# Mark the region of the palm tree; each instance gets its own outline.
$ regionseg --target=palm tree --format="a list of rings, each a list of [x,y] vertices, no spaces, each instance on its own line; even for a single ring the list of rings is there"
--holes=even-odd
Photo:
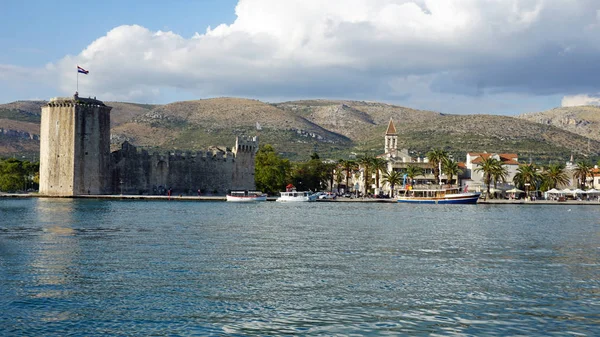
[[[343,182],[344,175],[342,170],[336,169],[335,172],[335,181],[337,185],[337,191],[338,195],[340,191],[340,187],[342,180]]]
[[[333,189],[334,181],[336,177],[336,171],[337,165],[334,161],[330,163],[326,163],[323,165],[325,170],[328,171],[326,175],[329,181],[330,188],[330,192],[333,192]]]
[[[380,187],[380,172],[387,172],[387,162],[385,159],[379,158],[373,158],[373,160],[371,164],[372,168],[375,172],[376,178],[375,176],[377,189],[381,188]]]
[[[563,166],[559,164],[550,164],[543,173],[543,175],[548,185],[548,189],[557,188],[560,184],[565,186],[569,184],[569,179],[567,174]]]
[[[582,189],[585,189],[587,177],[591,175],[592,175],[592,169],[593,167],[587,163],[582,161],[581,161],[576,164],[575,170],[574,168],[573,173],[573,177],[579,180],[580,184],[579,184]]]
[[[443,173],[448,176],[447,183],[451,185],[454,176],[459,176],[462,172],[463,171],[459,168],[458,163],[448,158],[443,162],[442,169],[442,173]]]
[[[487,195],[490,196],[490,186],[495,172],[498,172],[502,167],[502,162],[499,160],[491,156],[485,158],[482,157],[482,160],[478,167],[475,171],[483,173],[484,177],[484,183],[487,187]]]
[[[535,164],[531,163],[532,164],[522,164],[517,168],[517,172],[513,178],[515,185],[519,187],[524,187],[526,195],[528,195],[529,186],[538,186],[542,179],[542,175],[540,174],[539,169]]]
[[[433,168],[434,175],[436,180],[436,184],[440,184],[440,164],[447,160],[448,160],[448,153],[445,151],[441,149],[434,149],[429,151],[426,155]]]
[[[507,177],[508,177],[508,170],[504,165],[503,166],[501,161],[499,161],[500,165],[499,165],[494,169],[492,173],[492,177],[494,184],[494,188],[497,188],[497,183],[500,181],[505,182]]]
[[[393,199],[394,195],[394,192],[395,186],[403,182],[403,174],[400,172],[396,171],[392,169],[391,171],[385,171],[383,174],[383,182],[389,184],[391,188],[391,196]]]
[[[364,170],[363,172],[364,182],[364,194],[362,195],[366,196],[368,193],[369,176],[369,169],[371,168],[374,158],[374,157],[366,155],[365,156],[359,159],[358,162],[359,165],[363,166]]]
[[[359,167],[358,166],[356,162],[352,160],[340,160],[339,163],[340,167],[345,171],[345,178],[346,190],[349,191],[349,185],[348,187],[349,180],[351,176],[351,172],[357,169]]]
[[[414,178],[420,175],[423,175],[423,169],[417,166],[413,165],[408,165],[406,169],[406,173],[407,177],[410,179],[410,183],[412,186],[414,182]]]

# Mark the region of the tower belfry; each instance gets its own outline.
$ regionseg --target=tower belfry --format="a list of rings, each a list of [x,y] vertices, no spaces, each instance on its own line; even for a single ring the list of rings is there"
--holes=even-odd
[[[390,119],[387,130],[385,136],[385,146],[384,150],[385,154],[389,157],[396,157],[397,153],[398,144],[397,143],[397,132],[392,119],[390,117]]]
[[[87,194],[110,194],[110,110],[112,109],[99,100],[81,98],[76,95],[72,98],[54,98],[46,105],[42,107],[42,112],[40,128],[40,195],[71,196]]]

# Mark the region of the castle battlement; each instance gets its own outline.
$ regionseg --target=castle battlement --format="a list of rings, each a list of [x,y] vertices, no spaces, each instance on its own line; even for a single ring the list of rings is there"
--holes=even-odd
[[[94,98],[83,98],[78,96],[77,94],[72,97],[55,97],[50,99],[46,106],[51,107],[72,107],[78,105],[82,106],[105,107],[111,109],[113,108],[107,106],[101,101]]]
[[[40,145],[40,194],[68,196],[88,194],[164,194],[167,190],[180,194],[204,191],[215,194],[223,194],[232,189],[254,189],[254,156],[258,148],[258,137],[236,138],[236,145],[230,150],[224,147],[211,147],[207,150],[195,152],[187,151],[169,151],[149,153],[147,149],[138,148],[127,141],[123,142],[120,149],[110,153],[110,108],[96,98],[80,98],[77,94],[72,97],[54,97],[42,109]]]
[[[249,137],[238,136],[236,139],[235,152],[254,153],[258,152],[258,136]]]

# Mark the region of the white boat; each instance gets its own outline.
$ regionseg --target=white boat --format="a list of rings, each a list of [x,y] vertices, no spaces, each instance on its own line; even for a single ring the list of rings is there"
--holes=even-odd
[[[275,201],[282,202],[308,202],[317,200],[317,195],[309,191],[297,191],[294,189],[290,190],[286,190],[285,192],[280,192],[281,196]]]
[[[241,191],[232,191],[228,193],[226,197],[228,202],[244,202],[267,201],[267,194],[257,191],[239,190]]]
[[[479,198],[480,194],[479,192],[462,192],[457,188],[443,188],[441,189],[411,189],[405,191],[404,195],[399,196],[397,201],[401,203],[410,203],[433,204],[476,204]]]

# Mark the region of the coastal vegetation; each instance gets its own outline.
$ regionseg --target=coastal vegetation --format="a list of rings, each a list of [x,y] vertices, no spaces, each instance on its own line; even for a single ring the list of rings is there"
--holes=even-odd
[[[287,185],[292,184],[299,190],[307,190],[316,191],[325,189],[328,186],[333,186],[333,181],[335,178],[335,170],[338,166],[337,163],[331,163],[323,162],[315,152],[308,161],[302,162],[292,162],[279,156],[271,145],[267,144],[261,146],[256,155],[255,160],[255,181],[257,189],[270,194],[275,194],[286,189]]]
[[[30,190],[37,190],[39,182],[39,163],[35,163],[25,160],[22,161],[14,158],[9,158],[7,159],[0,159],[0,191],[5,192],[24,192]]]

